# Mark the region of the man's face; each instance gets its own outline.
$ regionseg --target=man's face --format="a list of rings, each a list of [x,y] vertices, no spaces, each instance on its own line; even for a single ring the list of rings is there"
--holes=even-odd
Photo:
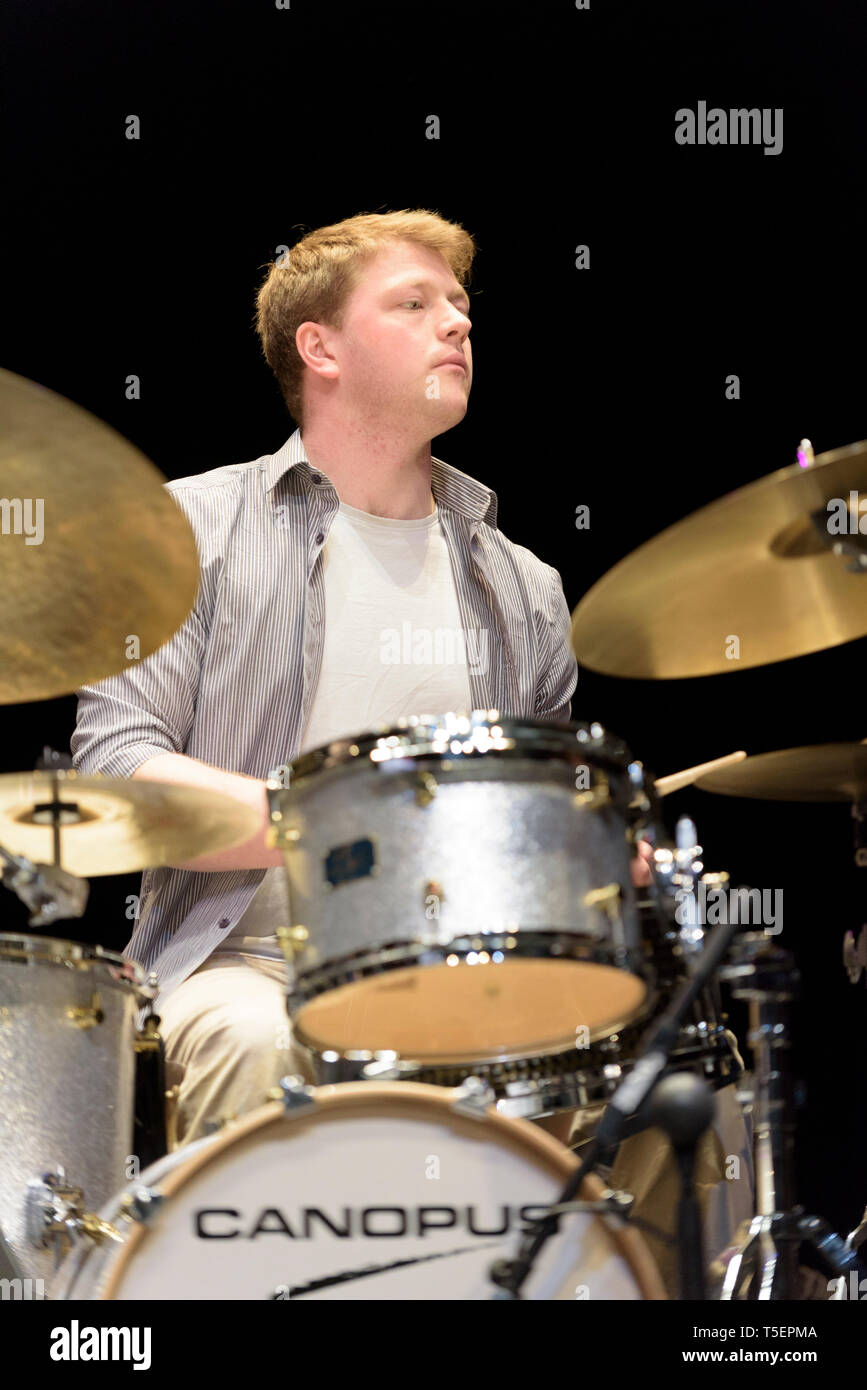
[[[323,327],[323,337],[339,368],[337,383],[342,400],[368,420],[418,425],[419,437],[430,439],[457,424],[466,413],[472,377],[468,297],[441,254],[403,242],[377,253],[364,267],[361,282],[349,298],[342,332]],[[459,357],[466,366],[443,365],[444,358]]]

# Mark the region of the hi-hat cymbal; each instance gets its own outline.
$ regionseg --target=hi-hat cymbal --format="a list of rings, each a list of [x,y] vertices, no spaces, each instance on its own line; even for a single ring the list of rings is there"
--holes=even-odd
[[[64,804],[60,836],[60,867],[81,878],[129,872],[162,865],[184,863],[199,856],[240,844],[254,835],[261,820],[251,808],[232,797],[204,789],[145,780],[79,777],[74,771],[11,773],[0,777],[0,845],[35,862],[51,863],[54,858],[52,830],[45,806],[52,801],[52,776],[58,777],[58,800]]]
[[[595,671],[623,677],[672,679],[741,670],[829,648],[867,634],[867,573],[850,573],[846,561],[827,550],[810,519],[810,512],[823,511],[832,498],[848,503],[851,491],[867,494],[867,440],[820,455],[809,465],[784,468],[723,497],[664,530],[618,563],[590,589],[573,613],[572,642],[579,662]]]
[[[867,798],[867,746],[859,743],[840,742],[792,748],[751,756],[738,764],[701,776],[694,785],[706,791],[741,797],[785,801],[830,802],[856,802]]]
[[[199,579],[199,564],[194,535],[188,521],[162,485],[164,477],[137,449],[98,419],[59,395],[16,375],[0,369],[0,491],[4,500],[0,549],[0,704],[57,697],[123,670],[154,652],[178,629],[194,605]]]

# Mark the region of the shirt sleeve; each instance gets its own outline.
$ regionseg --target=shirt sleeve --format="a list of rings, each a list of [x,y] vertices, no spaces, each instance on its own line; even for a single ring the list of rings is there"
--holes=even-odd
[[[568,722],[571,718],[571,698],[577,685],[578,675],[577,662],[571,646],[571,618],[559,573],[554,567],[549,567],[548,606],[549,642],[547,663],[539,673],[536,693],[535,716],[548,722]]]
[[[170,640],[141,662],[131,661],[126,671],[78,690],[77,721],[70,743],[73,767],[85,775],[101,774],[112,777],[131,777],[138,767],[151,758],[165,752],[183,753],[192,726],[207,635],[207,625],[201,603],[201,583],[194,608]]]

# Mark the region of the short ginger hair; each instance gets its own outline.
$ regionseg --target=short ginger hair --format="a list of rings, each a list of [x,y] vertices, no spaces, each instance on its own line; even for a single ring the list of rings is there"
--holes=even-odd
[[[302,383],[305,365],[298,352],[294,335],[305,320],[322,323],[341,330],[349,297],[360,282],[366,263],[382,250],[397,242],[412,242],[442,254],[462,288],[466,289],[477,247],[474,239],[462,226],[426,209],[404,210],[378,214],[360,214],[311,231],[269,267],[257,294],[255,324],[265,357],[276,378],[290,415],[302,429],[304,422]]]

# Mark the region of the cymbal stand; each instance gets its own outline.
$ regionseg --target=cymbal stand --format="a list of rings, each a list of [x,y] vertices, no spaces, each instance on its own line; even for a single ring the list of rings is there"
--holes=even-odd
[[[799,1251],[802,1244],[809,1245],[825,1273],[839,1277],[851,1270],[865,1272],[859,1259],[823,1219],[808,1214],[794,1202],[794,1108],[792,1072],[786,1057],[791,1046],[787,1005],[798,995],[799,975],[790,953],[781,949],[763,932],[742,933],[732,946],[733,963],[722,967],[721,978],[732,983],[732,997],[748,1001],[750,1013],[748,1040],[754,1056],[754,1118],[757,1213],[752,1222],[745,1242],[728,1264],[720,1298],[724,1301],[739,1300],[760,1301],[797,1299],[800,1285]]]

